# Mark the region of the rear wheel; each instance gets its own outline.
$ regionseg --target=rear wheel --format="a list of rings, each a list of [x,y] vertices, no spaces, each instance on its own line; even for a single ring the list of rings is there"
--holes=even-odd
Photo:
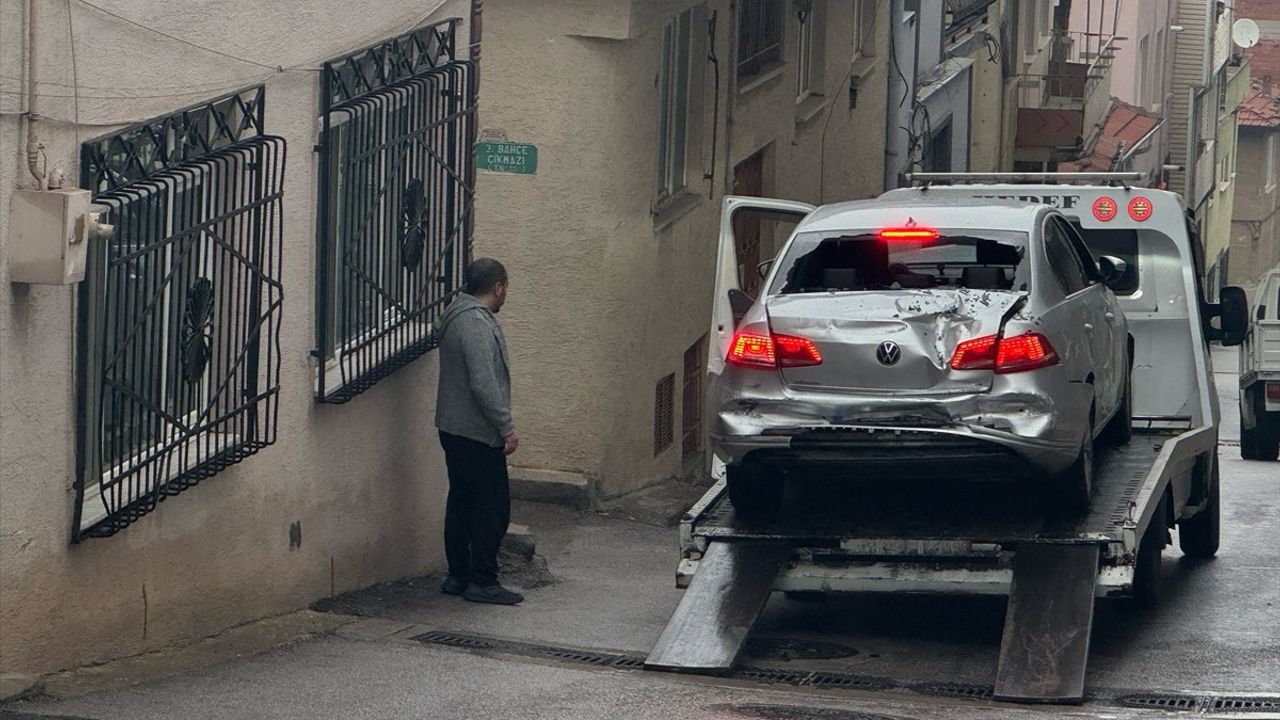
[[[1241,457],[1246,460],[1255,460],[1259,459],[1258,444],[1257,437],[1259,430],[1256,428],[1252,429],[1246,428],[1245,429],[1242,424],[1240,445],[1241,449]]]
[[[726,483],[730,500],[739,518],[750,524],[767,524],[777,518],[783,498],[784,482],[782,474],[778,471],[756,465],[730,465],[726,470]]]
[[[1255,441],[1256,459],[1266,461],[1276,461],[1280,456],[1280,421],[1273,421],[1265,426],[1260,423],[1256,431],[1257,435]]]
[[[1220,485],[1218,468],[1216,462],[1210,475],[1206,501],[1202,509],[1192,517],[1180,521],[1178,528],[1179,545],[1184,555],[1198,559],[1210,559],[1215,555],[1219,547],[1220,535]]]
[[[1079,513],[1088,509],[1094,484],[1095,459],[1094,455],[1095,445],[1093,430],[1094,426],[1091,414],[1082,445],[1076,460],[1067,471],[1058,478],[1056,492],[1052,494],[1052,500],[1057,506],[1053,510],[1071,513]]]
[[[1108,441],[1117,445],[1127,444],[1132,439],[1132,378],[1131,369],[1126,369],[1125,381],[1120,405],[1115,412],[1104,431],[1105,436]],[[1131,361],[1128,366],[1131,368]]]

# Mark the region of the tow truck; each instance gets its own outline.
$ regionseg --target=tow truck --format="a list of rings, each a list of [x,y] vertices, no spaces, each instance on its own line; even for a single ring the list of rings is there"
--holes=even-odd
[[[911,501],[888,508],[871,502],[826,513],[787,513],[767,527],[739,521],[726,494],[723,460],[711,457],[712,488],[682,517],[676,583],[685,593],[646,661],[647,669],[714,674],[730,672],[771,593],[865,592],[1008,595],[993,696],[1013,702],[1082,702],[1095,598],[1126,598],[1141,606],[1155,602],[1161,554],[1175,528],[1184,555],[1212,558],[1219,544],[1218,406],[1208,344],[1240,345],[1248,327],[1248,302],[1241,288],[1222,288],[1218,304],[1205,302],[1202,251],[1180,195],[1139,186],[1146,176],[1134,173],[927,174],[911,175],[912,187],[887,192],[884,198],[934,194],[1040,203],[1056,207],[1078,226],[1094,254],[1120,257],[1128,267],[1113,284],[1133,334],[1133,440],[1099,456],[1090,511],[1070,518],[997,503]],[[748,217],[796,223],[816,207],[788,200],[730,196],[723,200],[708,370],[709,387],[718,379],[743,303],[735,227],[749,228]]]

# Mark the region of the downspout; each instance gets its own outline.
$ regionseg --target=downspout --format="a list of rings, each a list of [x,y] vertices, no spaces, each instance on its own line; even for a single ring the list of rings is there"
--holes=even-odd
[[[738,87],[737,63],[739,16],[739,2],[730,2],[729,9],[728,30],[727,34],[729,42],[727,81],[725,85],[727,90],[724,106],[725,123],[724,142],[724,175],[725,195],[732,194],[733,190],[734,174],[732,146],[734,118],[735,99]]]
[[[36,127],[37,117],[37,70],[38,66],[37,39],[36,0],[28,0],[27,6],[28,16],[27,51],[28,76],[27,99],[27,136],[26,151],[28,170],[37,182],[39,190],[47,190],[46,175],[39,167],[39,156],[41,148],[37,138]]]

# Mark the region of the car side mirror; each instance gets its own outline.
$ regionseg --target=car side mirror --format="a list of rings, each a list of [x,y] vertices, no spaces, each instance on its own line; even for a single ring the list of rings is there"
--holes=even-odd
[[[767,279],[768,274],[774,262],[772,259],[763,262],[758,265],[756,269],[758,274],[761,279]]]
[[[736,329],[746,314],[754,304],[754,300],[745,292],[737,288],[733,288],[728,291],[728,297],[733,318],[734,328]]]
[[[1244,290],[1236,286],[1227,286],[1221,288],[1219,292],[1219,303],[1215,308],[1220,322],[1217,337],[1224,346],[1236,346],[1244,342],[1249,329],[1248,299]]]
[[[1124,276],[1127,271],[1127,263],[1122,259],[1112,256],[1102,255],[1097,260],[1097,265],[1100,277],[1103,283],[1109,286],[1118,281]]]

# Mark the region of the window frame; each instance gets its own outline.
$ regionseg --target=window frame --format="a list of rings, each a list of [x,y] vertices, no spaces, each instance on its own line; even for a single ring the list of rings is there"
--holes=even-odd
[[[1049,216],[1042,224],[1041,231],[1046,261],[1064,296],[1069,298],[1090,288],[1092,284],[1080,258],[1067,233],[1058,225],[1054,216]],[[1067,257],[1055,259],[1054,244],[1060,244]],[[1079,288],[1072,289],[1077,278],[1070,276],[1074,272],[1078,275]],[[1063,261],[1068,266],[1062,267]]]
[[[874,50],[870,47],[874,42],[874,32],[876,20],[876,8],[877,0],[855,0],[853,15],[854,24],[853,31],[854,58],[867,57],[874,57]]]
[[[819,46],[816,37],[818,3],[814,2],[810,9],[802,18],[798,18],[796,66],[796,102],[800,103],[812,97],[820,95],[818,65],[819,58],[817,54]]]
[[[736,76],[740,81],[763,75],[785,62],[786,9],[788,4],[785,0],[740,0],[738,11],[738,38],[735,65]],[[774,25],[769,25],[771,19]]]
[[[1272,193],[1280,182],[1280,170],[1277,166],[1280,162],[1280,131],[1267,133],[1265,142],[1264,183],[1264,193]]]
[[[688,188],[689,129],[691,112],[691,90],[693,35],[692,31],[693,9],[690,8],[674,16],[665,23],[662,30],[662,57],[658,76],[659,114],[655,192],[658,206],[665,205]]]

